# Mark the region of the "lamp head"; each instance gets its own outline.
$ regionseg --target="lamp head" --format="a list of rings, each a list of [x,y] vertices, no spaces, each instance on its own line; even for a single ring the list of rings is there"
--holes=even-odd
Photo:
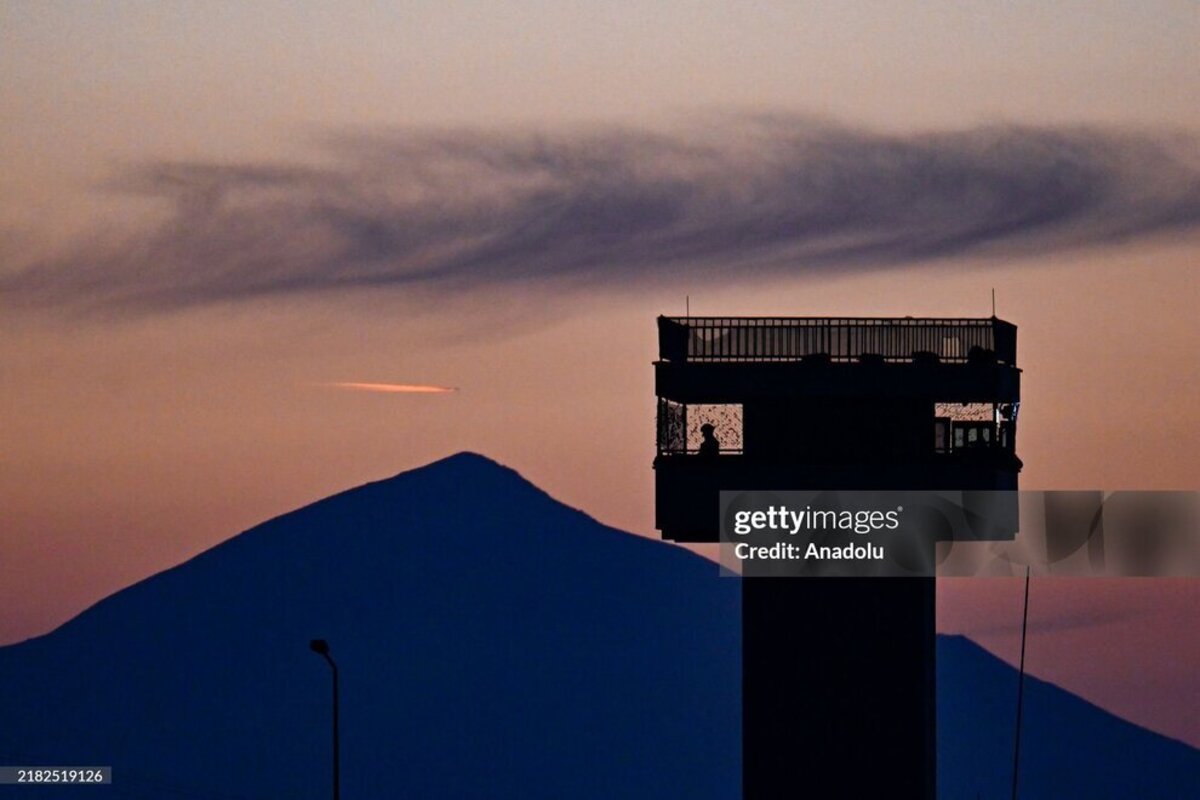
[[[320,639],[315,639],[310,641],[310,649],[314,652],[323,655],[328,655],[330,649],[326,640]]]

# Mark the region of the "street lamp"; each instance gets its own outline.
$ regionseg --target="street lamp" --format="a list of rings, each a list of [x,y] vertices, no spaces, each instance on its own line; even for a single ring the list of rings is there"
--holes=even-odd
[[[330,648],[326,640],[320,639],[315,639],[310,641],[310,649],[324,658],[332,670],[332,726],[333,748],[333,800],[340,800],[339,759],[339,735],[338,726],[339,712],[338,689],[338,671],[337,666],[330,654]]]

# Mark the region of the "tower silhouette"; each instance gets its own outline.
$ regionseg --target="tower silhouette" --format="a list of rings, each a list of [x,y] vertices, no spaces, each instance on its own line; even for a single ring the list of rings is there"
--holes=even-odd
[[[720,490],[1015,490],[1021,463],[1014,451],[1021,371],[1016,367],[1016,326],[999,319],[748,317],[689,317],[658,318],[659,360],[654,363],[659,422],[656,473],[656,524],[665,539],[688,542],[718,542]],[[743,580],[743,787],[746,800],[793,797],[932,798],[936,793],[935,660],[935,578],[752,578]]]

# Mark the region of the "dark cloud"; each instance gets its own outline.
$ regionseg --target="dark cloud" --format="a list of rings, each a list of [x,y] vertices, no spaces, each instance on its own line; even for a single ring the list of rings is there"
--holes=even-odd
[[[1200,227],[1200,171],[1196,138],[1101,130],[998,127],[916,135],[888,135],[795,118],[762,117],[672,133],[615,130],[586,134],[543,135],[460,131],[345,137],[329,142],[319,166],[292,164],[149,163],[117,176],[112,189],[167,201],[172,213],[157,225],[92,240],[69,257],[47,260],[4,280],[5,293],[34,302],[76,302],[156,309],[267,295],[409,285],[446,290],[530,281],[617,285],[680,274],[713,276],[912,263],[974,253],[1021,255]]]

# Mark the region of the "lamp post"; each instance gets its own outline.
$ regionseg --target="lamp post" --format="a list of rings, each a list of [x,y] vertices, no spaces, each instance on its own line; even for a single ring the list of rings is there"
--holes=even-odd
[[[310,642],[310,649],[324,658],[332,670],[332,713],[333,761],[333,800],[340,800],[339,735],[338,725],[339,713],[338,688],[338,668],[330,653],[329,643],[322,639],[315,639]]]

